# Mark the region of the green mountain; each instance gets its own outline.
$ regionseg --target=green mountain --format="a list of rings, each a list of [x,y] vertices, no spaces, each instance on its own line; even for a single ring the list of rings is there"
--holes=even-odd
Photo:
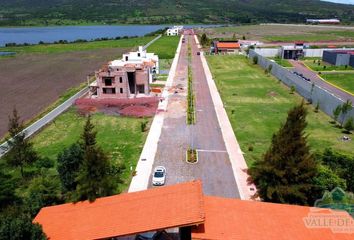
[[[270,22],[288,23],[289,22],[304,22],[306,18],[331,18],[336,17],[341,18],[343,22],[350,23],[354,23],[354,5],[346,5],[320,1],[321,0],[107,0],[103,1],[89,0],[0,0],[0,25],[57,25],[80,24],[90,24],[94,23],[105,24],[152,24],[193,23],[247,23]]]

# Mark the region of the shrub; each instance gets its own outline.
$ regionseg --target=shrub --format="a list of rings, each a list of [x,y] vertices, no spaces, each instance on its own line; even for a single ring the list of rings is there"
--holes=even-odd
[[[320,107],[319,102],[317,102],[314,112],[317,113],[319,112],[319,105]]]
[[[352,117],[350,117],[346,122],[344,125],[344,129],[348,132],[352,132],[350,131],[354,130],[354,122]]]
[[[291,86],[290,90],[290,94],[294,94],[295,90],[296,90],[295,86]]]
[[[255,65],[258,64],[258,56],[254,56],[252,60],[253,60],[253,64]]]

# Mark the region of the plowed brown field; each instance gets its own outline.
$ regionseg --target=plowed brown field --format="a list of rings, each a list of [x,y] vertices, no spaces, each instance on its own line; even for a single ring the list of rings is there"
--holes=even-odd
[[[29,54],[19,55],[13,58],[8,58],[0,59],[0,139],[7,131],[8,117],[11,113],[15,105],[23,120],[27,121],[33,118],[45,109],[61,96],[68,89],[86,81],[86,76],[99,68],[100,66],[108,61],[118,57],[128,49],[116,48],[114,49],[91,50],[89,51],[71,52],[56,54]]]

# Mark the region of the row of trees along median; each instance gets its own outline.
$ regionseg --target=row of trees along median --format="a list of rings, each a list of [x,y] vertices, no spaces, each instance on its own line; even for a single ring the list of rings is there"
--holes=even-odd
[[[193,90],[193,85],[192,70],[190,65],[191,61],[191,49],[189,44],[188,47],[188,84],[187,103],[188,103],[187,108],[187,124],[190,125],[195,124],[196,121],[195,116],[195,106],[194,108],[195,100],[195,96]]]

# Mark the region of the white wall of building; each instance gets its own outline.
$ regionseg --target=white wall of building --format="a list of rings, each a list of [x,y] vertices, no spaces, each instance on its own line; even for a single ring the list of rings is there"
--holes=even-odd
[[[265,57],[273,57],[280,56],[281,52],[282,51],[278,48],[257,48],[253,50],[255,51],[255,52]]]

